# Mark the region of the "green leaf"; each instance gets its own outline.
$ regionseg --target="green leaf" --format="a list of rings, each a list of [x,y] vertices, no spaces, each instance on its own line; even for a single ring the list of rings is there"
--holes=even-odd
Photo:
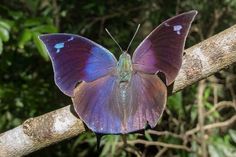
[[[217,157],[219,156],[220,157],[235,157],[236,155],[236,149],[229,141],[227,136],[229,135],[224,136],[226,137],[215,136],[210,138],[211,144],[210,144],[212,148],[208,147],[208,148],[210,155],[210,156],[215,157],[215,156]],[[216,156],[215,154],[218,154],[218,156]]]
[[[149,140],[147,141],[153,141],[152,137],[150,136],[151,135],[146,132],[145,133],[145,137]]]
[[[109,154],[109,152],[110,152],[113,140],[113,137],[111,136],[107,136],[106,138],[106,142],[100,155],[102,157],[107,155],[105,154]]]
[[[42,24],[42,23],[40,18],[29,18],[31,19],[26,19],[25,23],[24,21],[24,25],[25,27],[29,27],[38,26]]]
[[[5,42],[7,42],[9,39],[9,31],[3,27],[0,26],[0,38]]]
[[[0,39],[0,54],[1,56],[3,49],[3,45],[1,37]]]
[[[231,129],[230,128],[229,133],[233,141],[236,143],[236,131]]]
[[[221,157],[220,153],[221,154],[223,153],[219,152],[219,150],[213,145],[209,145],[208,148],[209,153],[211,157]]]
[[[206,98],[207,100],[212,92],[211,87],[210,89],[209,87],[205,89],[204,96],[205,100]]]
[[[114,139],[112,143],[111,150],[111,155],[114,156],[115,156],[115,155],[117,144],[119,140],[119,136],[114,136]]]
[[[210,116],[206,117],[212,122],[213,122],[215,118],[220,118],[220,115],[218,111],[217,110],[213,111],[213,112]],[[205,102],[204,104],[204,108],[205,106],[207,110],[212,110],[210,109],[214,108],[214,105],[208,102]]]
[[[19,40],[18,45],[21,49],[23,49],[25,44],[32,39],[32,33],[29,29],[25,29],[21,35]]]
[[[0,27],[2,27],[8,30],[9,32],[11,28],[10,24],[6,23],[8,22],[0,21]]]
[[[183,115],[183,111],[182,100],[182,93],[180,92],[177,93],[169,97],[168,98],[168,103],[167,103],[170,110],[178,113],[178,115]]]
[[[40,41],[38,37],[40,34],[41,33],[34,33],[33,36],[33,40],[37,48],[39,53],[44,59],[44,60],[48,61],[49,59],[49,57],[46,49],[42,42]]]
[[[31,11],[35,13],[35,11],[36,13],[39,5],[39,0],[33,0],[35,1],[29,0],[24,0],[24,2]]]
[[[34,32],[45,33],[54,33],[58,32],[57,28],[55,26],[51,25],[40,25],[42,26],[35,27],[30,30]]]
[[[193,106],[192,104],[190,115],[192,124],[196,119],[198,114],[197,109],[197,105],[195,104]]]
[[[21,11],[9,10],[9,12],[8,12],[11,17],[15,20],[18,20],[22,18],[23,16],[24,18],[24,13]]]

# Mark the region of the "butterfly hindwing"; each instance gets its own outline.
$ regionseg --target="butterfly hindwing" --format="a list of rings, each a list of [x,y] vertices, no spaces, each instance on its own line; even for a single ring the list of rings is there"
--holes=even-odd
[[[97,133],[110,133],[117,134],[121,127],[121,122],[120,118],[113,114],[113,110],[116,106],[117,102],[117,98],[115,92],[116,92],[117,84],[117,77],[115,76],[107,76],[100,78],[92,82],[83,82],[76,87],[74,92],[75,96],[72,98],[74,106],[76,112],[79,116],[86,124],[91,130]]]
[[[117,80],[117,76],[113,75],[109,75],[98,79],[92,82],[87,83],[83,81],[75,90],[75,97],[73,98],[73,102],[75,109],[78,114],[83,120],[91,130],[97,133],[110,134],[123,134],[145,129],[147,122],[152,128],[156,125],[159,118],[163,112],[166,101],[166,87],[162,81],[155,75],[148,74],[142,73],[137,72],[132,75],[131,81],[127,84],[125,92],[122,91],[120,87],[121,85]]]
[[[135,128],[135,130],[141,130],[146,128],[147,124],[151,126],[153,129],[156,125],[164,110],[166,104],[167,94],[167,90],[166,86],[160,79],[157,75],[147,74],[140,72],[138,72],[133,75],[131,84],[132,88],[132,97],[133,101],[132,104],[133,108],[137,108],[135,112],[133,112],[128,121],[128,124],[129,128]]]
[[[135,69],[146,73],[150,73],[154,74],[160,71],[165,74],[166,80],[167,85],[169,85],[173,82],[177,75],[182,63],[182,54],[185,43],[186,38],[189,31],[190,26],[194,18],[198,11],[191,11],[176,16],[167,20],[161,24],[149,34],[137,48],[135,51],[132,59]]]
[[[75,35],[69,34],[62,34],[58,33],[60,34],[55,34],[43,35],[39,37],[40,39],[45,45],[52,61],[54,72],[54,76],[55,82],[59,88],[62,92],[69,96],[73,96],[73,90],[78,82],[81,81],[91,82],[109,73],[114,70],[117,61],[115,57],[106,49],[92,41],[83,37]]]

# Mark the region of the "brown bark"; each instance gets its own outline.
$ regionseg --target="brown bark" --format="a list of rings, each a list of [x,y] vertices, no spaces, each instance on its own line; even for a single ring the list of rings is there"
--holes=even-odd
[[[70,106],[66,106],[66,107],[59,109],[35,118],[31,118],[27,120],[21,125],[15,128],[4,133],[0,134],[0,157],[7,157],[22,156],[30,153],[54,143],[58,142],[71,137],[78,135],[86,130],[81,120],[76,117],[70,109]],[[173,92],[176,92],[200,80],[205,78],[214,73],[236,62],[236,25],[202,42],[184,51],[186,54],[183,59],[183,64],[178,76],[174,84]]]

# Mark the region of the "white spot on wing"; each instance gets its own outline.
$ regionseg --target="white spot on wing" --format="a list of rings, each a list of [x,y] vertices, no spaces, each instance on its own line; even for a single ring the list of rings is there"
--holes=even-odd
[[[60,49],[64,48],[64,43],[58,43],[54,45],[54,48],[57,49],[56,53],[59,53],[60,51]]]
[[[183,25],[174,25],[173,27],[173,31],[175,31],[179,36],[181,34],[180,31],[183,27],[181,26]]]
[[[71,37],[67,40],[67,41],[55,44],[54,47],[56,49],[57,49],[56,53],[59,53],[60,51],[60,49],[64,48],[64,46],[66,42],[69,42],[75,39],[74,38],[73,36]]]
[[[72,37],[66,41],[69,41],[67,42],[74,40],[74,37]]]
[[[168,23],[164,23],[165,26],[169,27],[170,25]]]

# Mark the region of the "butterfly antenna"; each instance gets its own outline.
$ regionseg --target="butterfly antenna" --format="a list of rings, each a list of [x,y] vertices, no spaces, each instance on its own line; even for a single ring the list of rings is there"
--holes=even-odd
[[[121,47],[115,39],[107,29],[105,27],[105,29],[108,34],[118,46],[121,51],[122,53],[123,51]]]
[[[137,34],[140,27],[140,23],[137,27],[136,31],[133,36],[126,50],[127,53],[134,39]]]

